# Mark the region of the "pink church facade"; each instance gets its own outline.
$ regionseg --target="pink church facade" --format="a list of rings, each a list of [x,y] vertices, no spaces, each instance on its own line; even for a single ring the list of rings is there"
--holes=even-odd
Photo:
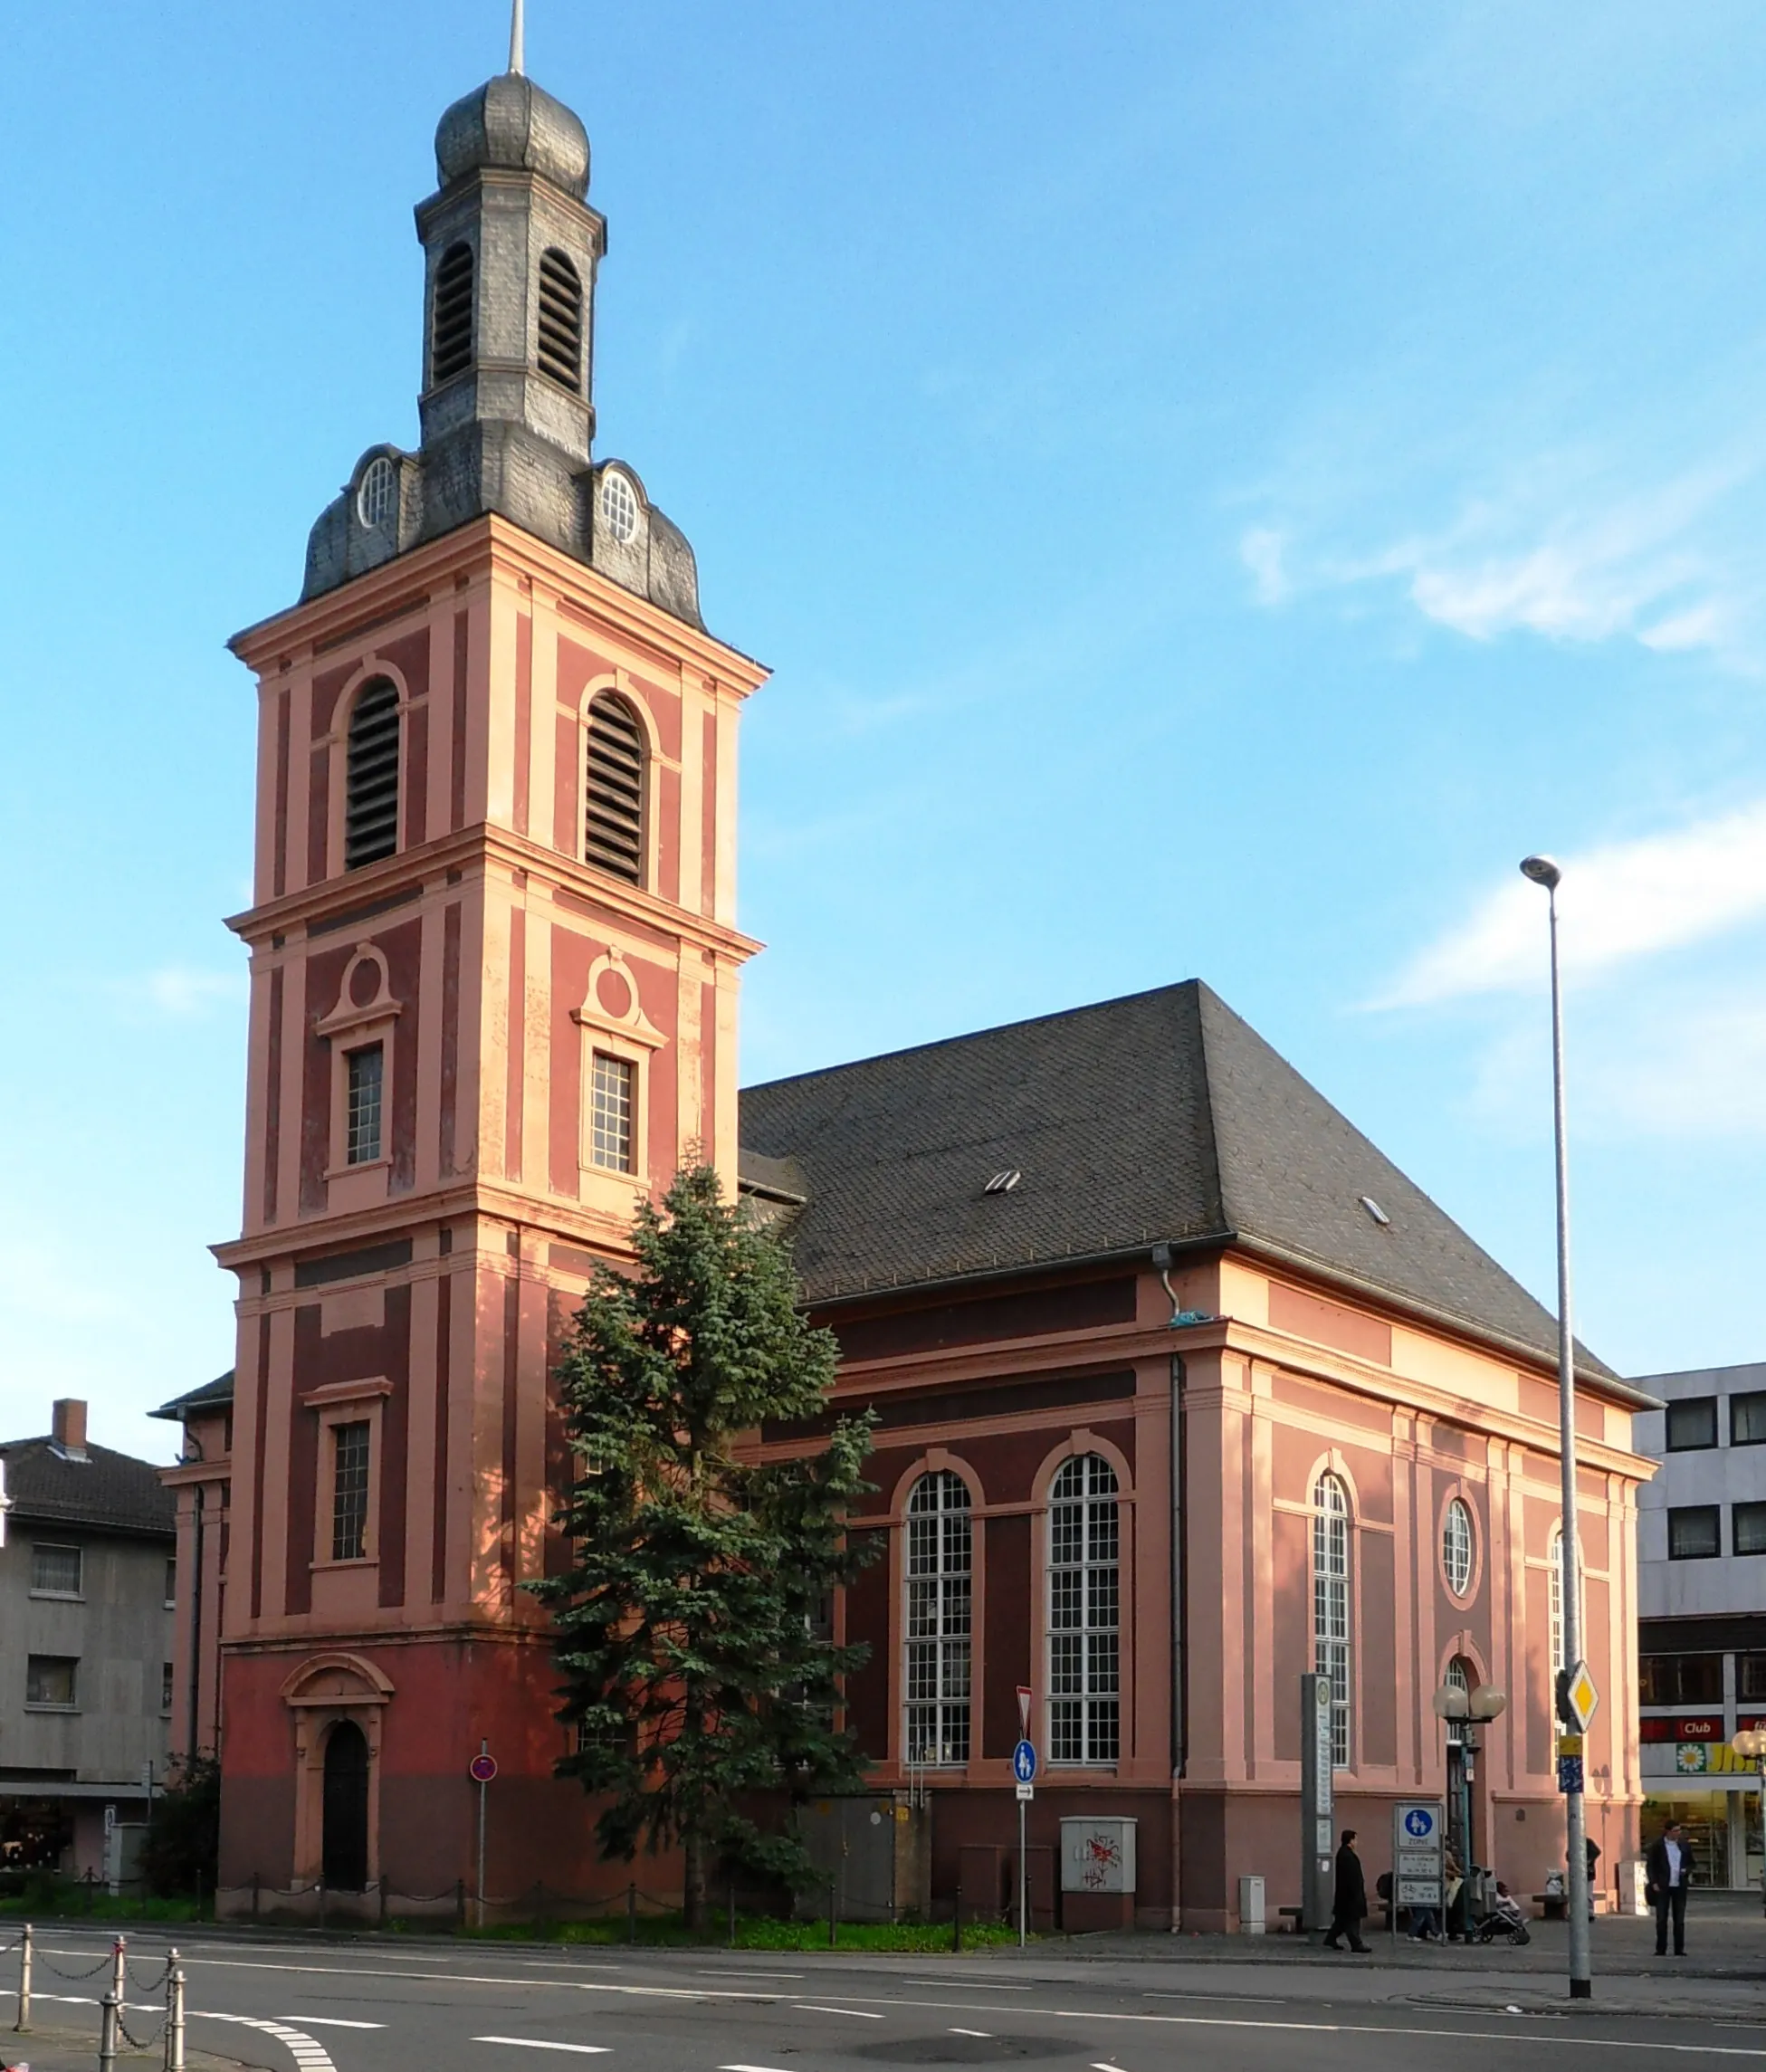
[[[1054,1852],[1063,1814],[1134,1819],[1141,1869],[1128,1913],[1149,1926],[1233,1926],[1240,1875],[1266,1876],[1272,1908],[1298,1897],[1298,1675],[1327,1658],[1341,1681],[1341,1806],[1373,1838],[1398,1797],[1440,1790],[1446,1746],[1429,1700],[1450,1672],[1510,1693],[1480,1762],[1472,1834],[1483,1858],[1529,1891],[1562,1856],[1548,1717],[1558,1477],[1550,1319],[1206,988],[1189,985],[738,1094],[739,973],[757,947],[736,925],[737,740],[740,710],[766,673],[703,628],[691,550],[623,463],[590,460],[593,292],[605,231],[587,202],[587,141],[571,113],[514,73],[455,104],[437,132],[438,191],[418,214],[426,258],[422,448],[371,447],[312,534],[303,599],[233,644],[259,686],[254,903],[231,923],[251,950],[252,994],[243,1230],[216,1254],[238,1282],[234,1376],[181,1401],[180,1580],[174,1742],[221,1754],[224,1906],[266,1889],[290,1910],[448,1895],[473,1875],[474,1753],[497,1756],[488,1890],[610,1894],[633,1873],[595,1859],[592,1804],[552,1771],[564,1748],[544,1618],[525,1586],[565,1560],[554,1519],[570,1464],[550,1376],[561,1336],[597,1262],[628,1258],[632,1211],[695,1154],[792,1228],[810,1312],[843,1339],[838,1399],[879,1408],[874,1495],[854,1524],[883,1551],[833,1616],[872,1652],[846,1697],[876,1791],[931,1800],[924,1904],[948,1910],[967,1861],[1003,1865],[1017,1826],[1008,1762],[1022,1685],[1049,1761],[1032,1815],[1032,1848]],[[1590,1360],[1580,1411],[1589,1655],[1605,1699],[1589,1745],[1590,1827],[1610,1866],[1633,1850],[1640,1793],[1636,1749],[1635,1391]],[[939,1631],[922,1633],[926,1502],[941,1522]],[[1082,1594],[1080,1670],[1064,1618]],[[814,1435],[767,1431],[756,1445],[788,1450]]]

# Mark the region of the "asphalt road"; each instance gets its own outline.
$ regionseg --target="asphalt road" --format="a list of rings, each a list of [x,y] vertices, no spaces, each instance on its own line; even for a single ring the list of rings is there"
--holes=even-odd
[[[536,2071],[606,2058],[606,2072],[887,2072],[893,2067],[978,2067],[1031,2061],[1062,2072],[1501,2072],[1501,2068],[1674,2067],[1694,2056],[1766,2068],[1766,1995],[1754,1989],[1671,1995],[1647,1978],[1602,1982],[1591,2010],[1560,2005],[1536,1975],[1419,1976],[1375,1967],[1116,1963],[1014,1953],[955,1959],[781,1953],[540,1952],[535,1948],[359,1945],[269,1934],[185,1942],[192,2048],[284,2072]],[[100,1978],[65,1978],[94,1965],[109,1945],[105,1934],[46,1927],[38,1934],[38,2020],[94,2032]],[[138,1935],[129,1947],[143,1985],[163,1958],[164,1938]],[[150,2003],[133,1994],[137,2029],[152,2026]],[[5,1988],[17,1983],[11,1957],[0,1964]],[[0,2000],[0,2021],[10,2021],[11,1993]]]

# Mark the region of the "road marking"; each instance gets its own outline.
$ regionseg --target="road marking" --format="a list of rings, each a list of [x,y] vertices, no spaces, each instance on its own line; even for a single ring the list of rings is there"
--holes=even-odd
[[[952,2034],[972,2038],[984,2039],[989,2038],[991,2032],[987,2032],[977,2029],[957,2027],[952,2027],[949,2032]]]
[[[800,1980],[807,1976],[803,1973],[789,1973],[751,1970],[745,1967],[730,1966],[715,1970],[701,1970],[694,1972],[695,1976],[725,1978],[735,1976],[755,1979]]]
[[[853,2017],[856,2019],[885,2019],[883,2015],[855,2009],[829,2006],[797,2001],[793,2003],[802,2011],[816,2011]]]
[[[991,1991],[1028,1992],[1038,1989],[1028,1985],[1015,1983],[1001,1983],[959,1975],[954,1978],[940,1979],[905,1978],[901,1981],[902,1984],[935,1987],[944,1989],[958,1986]]]
[[[586,2055],[609,2054],[608,2048],[572,2043],[499,2036],[481,2036],[471,2039],[478,2043]]]
[[[248,2027],[273,2037],[290,2049],[301,2072],[337,2072],[334,2064],[321,2045],[300,2029],[273,2020],[209,2010],[192,2010],[190,2018],[222,2021]]]
[[[1241,2004],[1278,2005],[1284,2004],[1279,1996],[1254,1996],[1234,1993],[1209,1993],[1198,1991],[1146,1991],[1140,1997],[1177,1999],[1182,2001],[1201,2001]]]
[[[310,2026],[322,2026],[358,2030],[378,2030],[387,2028],[386,2023],[341,2018],[324,2018],[303,2014],[301,2015],[274,2018],[280,2020],[304,2023]]]
[[[745,2065],[731,2065],[720,2067],[718,2072],[780,2072],[780,2068]]]
[[[1588,2037],[1559,2032],[1548,2038],[1507,2031],[1444,2030],[1375,2024],[1312,2023],[1239,2018],[1158,2015],[1052,2009],[1027,2010],[1061,2019],[1149,2023],[1159,2025],[1281,2031],[1298,2033],[1383,2036],[1470,2040],[1536,2040],[1563,2048],[1571,2046],[1601,2049],[1612,2048],[1743,2058],[1766,2058],[1766,2049]]]

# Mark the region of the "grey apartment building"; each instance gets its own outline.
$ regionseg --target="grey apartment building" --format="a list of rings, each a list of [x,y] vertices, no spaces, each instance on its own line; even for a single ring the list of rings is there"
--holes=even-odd
[[[0,1863],[109,1878],[129,1876],[154,1783],[164,1781],[170,1712],[175,1585],[174,1503],[151,1464],[88,1443],[83,1402],[56,1401],[50,1435],[0,1444]]]
[[[1660,1472],[1639,1493],[1640,1758],[1644,1787],[1642,1840],[1652,1840],[1671,1815],[1686,1825],[1701,1881],[1721,1887],[1759,1887],[1765,1868],[1757,1770],[1729,1746],[1739,1729],[1766,1725],[1766,1362],[1639,1377],[1637,1383],[1666,1406],[1634,1418],[1634,1446],[1661,1461]]]

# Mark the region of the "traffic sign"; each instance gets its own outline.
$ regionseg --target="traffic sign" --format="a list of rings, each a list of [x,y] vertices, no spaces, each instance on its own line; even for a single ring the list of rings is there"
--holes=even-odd
[[[1418,1842],[1426,1842],[1436,1835],[1437,1823],[1435,1808],[1426,1805],[1415,1805],[1407,1809],[1403,1817],[1402,1825],[1406,1836]]]
[[[1013,1751],[1012,1762],[1015,1777],[1021,1787],[1034,1782],[1037,1771],[1037,1756],[1033,1743],[1027,1739],[1020,1739]]]
[[[1599,1697],[1586,1662],[1580,1660],[1567,1671],[1560,1672],[1557,1683],[1558,1712],[1564,1723],[1581,1733],[1586,1733],[1599,1704]]]
[[[498,1773],[498,1764],[495,1758],[485,1752],[473,1757],[469,1766],[469,1774],[475,1782],[484,1785],[494,1780]]]
[[[1564,1795],[1583,1791],[1583,1758],[1580,1756],[1560,1756],[1557,1764],[1559,1791]]]
[[[1034,1782],[1020,1781],[1016,1787],[1017,1799],[1021,1802],[1028,1802],[1034,1800],[1036,1790]]]

